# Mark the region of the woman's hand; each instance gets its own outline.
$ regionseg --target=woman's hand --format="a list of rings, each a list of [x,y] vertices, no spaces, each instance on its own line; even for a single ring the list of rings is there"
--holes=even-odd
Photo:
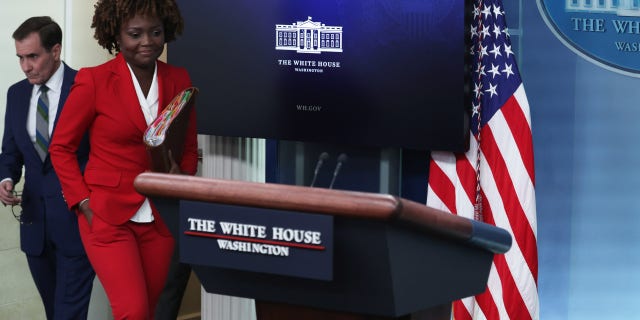
[[[171,150],[170,149],[168,153],[171,163],[171,167],[169,173],[172,174],[183,174],[179,165],[175,160],[172,154]]]
[[[90,208],[89,204],[89,200],[88,199],[85,201],[83,201],[80,203],[78,208],[81,213],[84,214],[90,226],[92,225],[93,212]]]

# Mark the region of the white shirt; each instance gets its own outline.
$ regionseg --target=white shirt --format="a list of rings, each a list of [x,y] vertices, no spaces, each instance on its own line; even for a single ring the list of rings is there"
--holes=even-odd
[[[64,72],[64,66],[62,62],[58,68],[45,84],[48,88],[47,96],[49,101],[49,134],[51,135],[58,109],[60,98]],[[36,141],[36,124],[37,102],[40,95],[40,91],[41,85],[33,85],[26,126],[30,139],[34,144]]]
[[[151,86],[147,96],[145,97],[138,81],[129,64],[126,64],[129,68],[139,103],[147,124],[148,125],[156,118],[158,110],[159,101],[157,77],[157,63],[155,67]],[[151,222],[154,220],[151,207],[147,197],[142,205],[130,220],[134,222],[142,223]]]

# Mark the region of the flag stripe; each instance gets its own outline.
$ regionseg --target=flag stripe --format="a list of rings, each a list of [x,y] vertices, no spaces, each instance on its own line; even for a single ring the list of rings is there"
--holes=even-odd
[[[499,197],[493,197],[488,195],[494,194],[498,194],[498,187],[493,179],[493,175],[486,175],[482,183],[482,188],[486,193],[482,198],[486,201],[482,206],[488,210],[485,214],[486,222],[503,228],[513,235],[514,231],[508,221],[506,209]],[[514,294],[520,294],[523,292],[528,292],[535,291],[535,279],[528,265],[522,261],[525,261],[523,252],[516,242],[512,247],[504,256],[508,262],[510,271],[519,289],[519,293],[511,293]],[[537,314],[537,299],[527,302],[527,306],[529,306],[529,311],[533,314]],[[486,172],[489,168],[486,162],[483,162],[482,169]],[[488,282],[497,281],[497,279],[490,277]],[[524,300],[529,296],[523,296]]]
[[[492,171],[492,173],[505,208],[510,208],[513,212],[508,212],[506,217],[509,221],[504,224],[511,226],[513,233],[512,235],[520,248],[525,248],[525,252],[531,250],[536,251],[535,242],[531,242],[536,239],[527,220],[522,218],[527,216],[521,206],[505,162],[495,142],[492,130],[483,130],[484,141],[481,147],[483,155],[491,154],[491,157],[487,156],[484,157]],[[534,259],[538,254],[524,257],[530,267],[537,264],[536,260],[532,261],[528,259]]]
[[[518,319],[527,320],[531,319],[530,314],[521,294],[515,282],[514,277],[505,258],[506,255],[496,255],[494,259],[494,263],[492,267],[492,272],[496,271],[499,277],[493,277],[491,282],[489,282],[488,286],[491,292],[499,296],[504,292],[513,292],[514,294],[504,296],[504,300],[496,302],[500,304],[500,312],[492,314],[489,318],[500,319]],[[484,216],[487,223],[496,225],[493,214],[490,210]],[[483,197],[485,200],[487,197]]]
[[[464,304],[463,300],[458,300],[453,303],[453,318],[456,320],[472,320],[471,314],[469,312],[467,308]]]
[[[531,181],[535,182],[533,162],[533,151],[529,144],[523,145],[526,141],[532,141],[531,131],[529,126],[529,122],[527,118],[515,96],[512,96],[501,110],[506,120],[506,125],[510,128],[512,136],[516,138],[514,140],[518,146],[518,149],[522,157],[522,163],[525,165]],[[520,85],[520,89],[524,90]]]
[[[482,311],[482,315],[476,314],[473,319],[481,318],[482,319],[497,319],[500,313],[498,309],[497,302],[501,302],[494,299],[492,294],[490,290],[486,290],[484,293],[479,295],[475,298]]]
[[[531,313],[524,302],[521,292],[517,286],[510,270],[504,256],[498,255],[494,259],[501,283],[503,292],[510,292],[514,293],[503,297],[504,304],[507,313],[510,319],[527,320],[531,320]]]
[[[511,135],[511,131],[506,130],[509,124],[502,111],[507,111],[512,108],[520,107],[518,104],[507,105],[498,113],[494,116],[488,126],[492,129],[488,134],[498,140],[496,141],[489,137],[488,145],[501,149],[497,153],[495,149],[486,151],[489,154],[500,154],[504,159],[500,168],[502,172],[506,171],[511,178],[511,182],[517,197],[528,223],[536,229],[535,208],[535,202],[533,196],[534,183],[530,178],[527,162],[533,163],[532,157],[528,158],[524,158],[519,152],[519,148],[513,147],[518,144],[518,140]],[[490,170],[493,166],[490,163],[487,169]],[[528,149],[531,150],[533,146],[529,145]],[[533,153],[529,150],[528,154]]]
[[[488,319],[507,319],[504,317],[499,316],[502,315],[506,315],[504,304],[504,301],[497,299],[493,299],[494,296],[502,296],[501,279],[497,275],[495,260],[491,266],[489,280],[487,284],[487,288],[485,292],[475,297],[479,306],[483,310],[483,314],[477,318]],[[489,204],[487,195],[482,192],[482,197],[483,217],[485,222],[491,224],[493,220],[493,213]]]
[[[517,244],[523,251],[536,252],[536,255],[525,255],[524,257],[531,270],[537,275],[537,252],[535,238],[534,234],[527,219],[523,219],[526,215],[520,204],[505,162],[495,142],[492,130],[483,130],[484,141],[481,147],[483,154],[487,154],[494,155],[490,157],[485,156],[489,167],[492,168],[493,177],[496,182],[498,191],[503,202],[503,206],[509,211],[506,216],[508,220],[505,225],[508,224],[513,229],[513,236]]]
[[[437,192],[429,192],[430,195],[439,197],[439,201],[442,205],[437,207],[444,209],[452,213],[457,213],[455,205],[456,200],[455,197],[455,188],[451,180],[447,178],[446,174],[438,163],[434,162],[430,163],[429,175],[438,181],[440,183],[437,185],[433,184],[429,185],[429,188],[437,189]]]
[[[459,192],[463,193],[464,197],[460,196],[459,199],[458,204],[467,207],[462,213],[458,211],[458,214],[469,218],[474,218],[473,209],[473,204],[475,203],[476,195],[476,170],[473,164],[475,161],[472,162],[463,156],[459,155],[456,168],[457,168],[457,176],[460,180],[461,189],[459,187]]]

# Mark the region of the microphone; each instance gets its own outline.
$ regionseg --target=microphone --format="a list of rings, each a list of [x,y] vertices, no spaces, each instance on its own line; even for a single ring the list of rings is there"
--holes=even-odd
[[[315,167],[314,172],[314,173],[310,187],[313,187],[315,184],[316,180],[319,170],[323,164],[325,159],[326,160],[329,156],[330,155],[326,152],[322,152],[320,155]]]
[[[337,159],[337,164],[335,168],[331,182],[329,186],[329,189],[332,189],[336,178],[344,162],[345,163],[346,162],[348,157],[347,156],[347,155],[343,153],[339,155]]]

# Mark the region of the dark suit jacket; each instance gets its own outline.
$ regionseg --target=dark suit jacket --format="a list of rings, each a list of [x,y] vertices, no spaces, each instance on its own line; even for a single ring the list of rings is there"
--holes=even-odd
[[[49,230],[55,230],[51,236],[56,237],[60,245],[58,249],[62,254],[75,255],[82,254],[84,251],[79,235],[76,215],[69,211],[63,199],[60,184],[49,156],[43,163],[39,157],[34,145],[29,136],[26,127],[29,105],[33,86],[26,79],[11,86],[8,90],[4,132],[0,157],[0,179],[11,177],[16,185],[22,177],[22,169],[24,165],[24,184],[22,194],[23,223],[20,227],[21,249],[26,253],[32,255],[38,255],[43,252],[45,240],[45,211]],[[62,110],[77,72],[65,64],[62,89],[52,137],[55,137],[55,129],[57,125],[57,120]],[[78,152],[73,154],[74,159],[82,168],[88,159],[88,142],[86,137],[79,139]]]
[[[139,174],[150,169],[150,163],[145,144],[142,139],[147,126],[135,90],[130,72],[122,55],[118,54],[115,58],[99,66],[80,69],[61,116],[50,146],[51,157],[59,176],[68,206],[73,209],[84,198],[90,198],[90,206],[94,213],[109,224],[118,225],[124,223],[132,217],[146,198],[134,189],[133,180]],[[191,85],[191,81],[186,70],[157,61],[157,72],[159,91],[159,114],[175,95]],[[180,166],[184,173],[195,174],[197,167],[197,139],[195,117],[195,108],[192,109],[183,156]],[[89,161],[83,176],[73,155],[81,141],[82,133],[89,131],[91,147]],[[160,219],[154,208],[155,219]],[[163,232],[170,234],[165,228]]]

